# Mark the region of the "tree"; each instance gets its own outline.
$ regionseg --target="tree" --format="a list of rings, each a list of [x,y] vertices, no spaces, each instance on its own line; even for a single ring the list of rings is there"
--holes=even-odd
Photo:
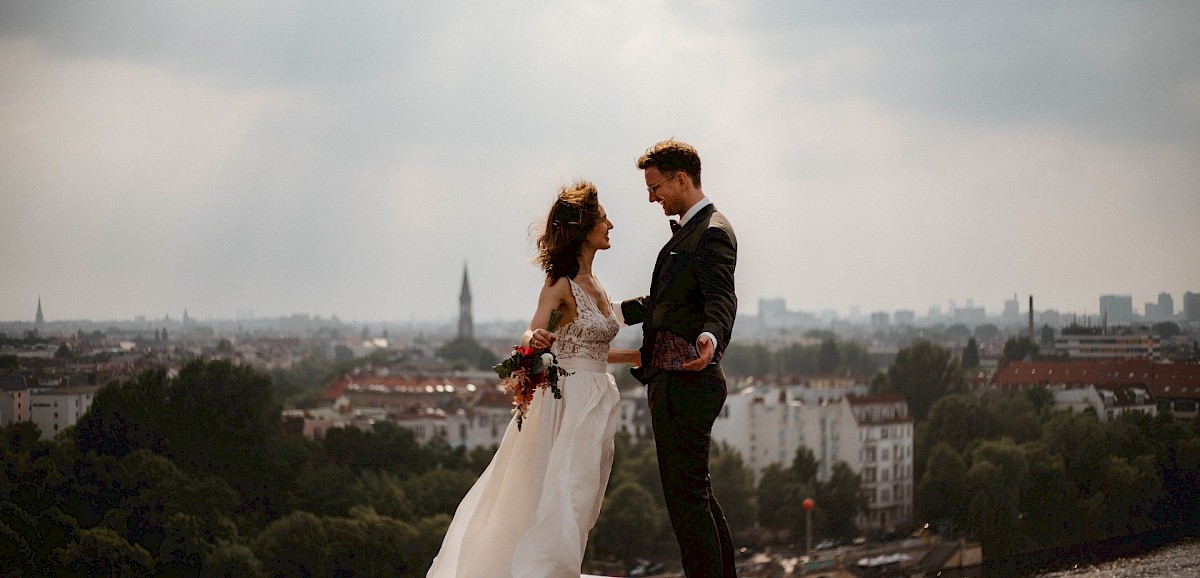
[[[167,450],[167,442],[164,420],[170,385],[165,369],[146,370],[131,381],[112,381],[97,391],[89,409],[78,421],[74,430],[74,439],[81,452],[93,451],[119,458],[140,449],[161,453]]]
[[[486,446],[479,445],[473,448],[466,454],[466,466],[470,470],[477,476],[481,475],[486,468],[490,464],[498,450],[498,445]]]
[[[125,537],[153,554],[159,551],[168,519],[175,513],[193,514],[199,519],[215,521],[222,515],[231,515],[238,504],[237,496],[226,483],[202,484],[162,456],[146,450],[137,450],[118,461],[109,478],[118,496],[116,503],[105,512],[103,524],[121,533]]]
[[[356,508],[349,517],[330,517],[322,519],[329,542],[329,560],[327,564],[330,576],[390,577],[394,576],[417,575],[427,569],[428,561],[415,559],[410,545],[418,538],[416,529],[408,523],[392,518],[378,515],[371,508]]]
[[[818,484],[815,500],[820,514],[818,518],[818,527],[824,535],[846,539],[852,538],[856,532],[856,517],[867,509],[868,501],[861,491],[861,476],[854,473],[846,463],[840,461],[835,463],[828,482]]]
[[[795,536],[801,536],[805,533],[806,516],[802,508],[802,501],[806,498],[817,498],[818,492],[816,477],[818,470],[818,465],[812,450],[804,446],[797,450],[791,465],[786,469],[777,464],[771,464],[763,472],[760,478],[758,488],[758,520],[763,527],[773,531],[783,531]],[[824,510],[814,512],[818,519]]]
[[[131,544],[121,535],[109,528],[99,527],[78,531],[76,539],[55,550],[55,564],[75,576],[100,576],[117,578],[151,576],[155,575],[155,567],[152,556],[142,547]]]
[[[441,346],[436,353],[439,357],[448,361],[459,361],[481,370],[488,370],[500,360],[495,353],[479,344],[475,339],[468,335],[461,335]]]
[[[1020,490],[1020,512],[1023,517],[1025,534],[1037,544],[1046,545],[1057,544],[1062,540],[1079,533],[1078,517],[1075,513],[1076,499],[1074,489],[1067,478],[1061,457],[1051,453],[1043,442],[1034,442],[1022,446],[1029,468],[1028,473]]]
[[[226,518],[214,526],[210,521],[188,514],[177,512],[169,517],[163,527],[163,537],[156,559],[160,575],[183,576],[202,576],[208,556],[218,547],[218,543],[236,539],[237,535],[236,526]]]
[[[967,512],[966,503],[967,492],[966,483],[967,466],[960,453],[947,443],[941,442],[932,447],[924,472],[915,489],[915,504],[918,514],[924,519],[960,527],[965,525]]]
[[[411,501],[416,516],[421,518],[440,514],[453,514],[459,504],[478,477],[466,470],[433,469],[404,481],[402,491]]]
[[[969,499],[968,514],[971,527],[980,536],[985,556],[1003,557],[1014,553],[1019,546],[1020,490],[1028,473],[1028,464],[1022,451],[1009,440],[983,442],[972,452],[972,462],[966,476]]]
[[[925,421],[917,424],[914,434],[914,480],[921,480],[934,445],[938,443],[947,443],[956,451],[963,455],[968,455],[970,450],[981,441],[995,438],[1000,428],[992,412],[974,397],[966,394],[951,394],[943,397],[935,402]]]
[[[794,456],[789,471],[794,474],[799,482],[806,484],[810,484],[815,483],[819,469],[819,464],[816,459],[814,452],[808,446],[801,446],[797,450]]]
[[[293,400],[308,392],[316,392],[324,390],[332,379],[341,374],[343,369],[348,369],[354,365],[353,352],[346,348],[350,352],[349,360],[343,363],[331,364],[325,357],[314,352],[310,352],[302,357],[299,362],[286,369],[277,369],[272,372],[272,379],[274,384],[275,398],[281,401]],[[337,348],[345,348],[343,344]]]
[[[834,372],[840,366],[841,362],[837,346],[835,342],[831,337],[821,342],[818,358],[818,372],[824,374]]]
[[[974,336],[985,343],[995,341],[1001,337],[1001,330],[994,324],[988,323],[977,326],[974,332]]]
[[[330,556],[330,540],[321,519],[311,513],[303,512],[294,512],[270,523],[254,541],[253,550],[257,558],[262,562],[265,573],[271,576],[324,576],[331,575],[327,566]]]
[[[658,537],[664,517],[654,499],[647,490],[634,483],[624,483],[607,494],[597,522],[591,533],[593,543],[598,553],[616,557],[624,562],[627,572],[631,570],[636,559],[640,557],[646,544],[651,543]]]
[[[205,574],[209,576],[233,576],[249,578],[260,578],[265,576],[261,563],[250,548],[242,544],[223,540],[219,540],[204,559]]]
[[[405,494],[402,488],[402,484],[397,477],[387,472],[377,472],[368,470],[360,473],[359,477],[347,488],[354,505],[351,510],[367,507],[380,515],[406,521],[415,521],[414,506]]]
[[[1046,349],[1051,349],[1054,345],[1055,334],[1054,329],[1047,324],[1044,324],[1040,330],[1039,347]]]
[[[731,375],[750,375],[759,376],[771,374],[777,372],[772,362],[772,355],[765,345],[759,344],[746,345],[735,341],[728,346],[722,359],[722,364]]]
[[[988,407],[998,431],[998,435],[1014,440],[1018,444],[1035,441],[1041,439],[1041,420],[1038,409],[1031,400],[1036,398],[1036,394],[1027,397],[1023,393],[1019,395],[1013,395],[991,402]]]
[[[946,328],[944,335],[946,339],[953,341],[960,342],[967,339],[971,336],[971,330],[964,324],[955,324]]]
[[[16,453],[31,453],[40,441],[41,430],[33,421],[18,421],[0,429],[0,448]]]
[[[924,340],[919,340],[898,352],[895,360],[887,372],[873,387],[878,391],[899,393],[907,400],[910,412],[916,422],[925,419],[932,405],[945,394],[964,390],[959,366],[948,350]]]
[[[1115,456],[1110,457],[1103,483],[1105,511],[1105,529],[1111,533],[1131,533],[1146,530],[1154,525],[1150,515],[1162,489],[1162,483],[1155,466],[1155,460],[1149,455],[1143,455],[1133,460]]]
[[[639,485],[649,493],[657,506],[665,516],[666,506],[657,459],[657,452],[652,440],[644,440],[635,444],[630,442],[627,433],[618,433],[615,440],[614,464],[608,485],[609,491],[625,483],[633,483]]]
[[[876,373],[877,365],[875,360],[865,346],[857,342],[851,341],[846,341],[839,344],[838,348],[841,360],[841,366],[847,368],[864,375],[871,375]]]
[[[814,496],[815,492],[811,487],[801,482],[795,474],[773,463],[767,466],[761,475],[758,488],[758,521],[761,526],[772,531],[783,531],[795,536],[802,536],[804,531],[804,513],[800,506],[803,499]]]
[[[356,502],[348,490],[357,476],[351,468],[338,464],[324,466],[309,466],[300,471],[295,478],[295,485],[288,498],[288,509],[295,511],[304,511],[318,515],[345,515]]]
[[[38,566],[34,551],[30,546],[30,542],[40,538],[37,534],[37,521],[33,516],[12,502],[6,500],[0,502],[0,566],[10,572],[31,571]]]
[[[439,551],[452,519],[449,514],[439,514],[434,516],[423,518],[414,524],[416,531],[416,537],[408,546],[411,560],[414,560],[414,567],[422,569],[428,568]]]
[[[754,527],[756,516],[755,489],[752,472],[745,465],[740,453],[723,443],[719,448],[715,448],[710,463],[710,469],[713,491],[718,498],[728,523],[735,532],[748,530]]]
[[[1005,342],[999,366],[1001,369],[1010,362],[1015,361],[1021,361],[1036,356],[1039,350],[1037,345],[1026,336],[1010,338]]]
[[[969,370],[978,369],[980,362],[978,344],[973,336],[968,341],[963,353],[961,361],[961,365],[963,369]]]
[[[1155,323],[1152,327],[1152,333],[1166,339],[1174,337],[1181,334],[1181,329],[1177,323],[1169,321]]]
[[[188,467],[211,471],[218,470],[218,464],[251,465],[249,449],[261,447],[267,440],[281,435],[280,408],[274,401],[272,379],[249,368],[235,366],[227,361],[195,361],[183,366],[177,378],[170,383],[164,418],[171,457]]]
[[[424,457],[426,450],[420,446],[412,432],[391,422],[376,423],[371,431],[364,431],[357,428],[333,428],[321,442],[325,459],[333,463],[343,464],[355,471],[366,470],[386,470],[394,472],[404,477],[422,472],[430,466],[428,459]]]
[[[1028,400],[1036,412],[1042,413],[1053,407],[1054,399],[1054,395],[1043,385],[1033,386],[1021,390],[1021,395]]]
[[[1064,471],[1082,499],[1099,492],[1109,463],[1109,457],[1114,453],[1114,449],[1102,424],[1093,415],[1065,412],[1054,414],[1043,426],[1043,439],[1049,451],[1062,458]]]

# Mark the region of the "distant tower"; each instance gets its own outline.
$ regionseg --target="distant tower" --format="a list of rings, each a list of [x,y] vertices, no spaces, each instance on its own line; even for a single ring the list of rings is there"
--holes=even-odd
[[[470,290],[466,263],[464,269],[462,280],[462,286],[460,296],[460,313],[458,329],[458,334],[460,337],[464,336],[473,337],[472,299]]]
[[[1172,320],[1175,314],[1173,299],[1169,293],[1163,292],[1158,295],[1158,313],[1162,321],[1168,321]]]
[[[182,324],[186,325],[190,324],[191,319],[190,318],[187,309],[185,308],[182,319]]]
[[[39,294],[37,309],[35,319],[35,327],[40,331],[44,324],[44,319],[41,301]]]

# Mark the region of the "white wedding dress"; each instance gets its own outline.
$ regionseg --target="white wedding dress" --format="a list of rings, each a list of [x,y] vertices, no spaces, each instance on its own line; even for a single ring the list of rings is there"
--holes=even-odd
[[[613,463],[613,444],[620,398],[613,377],[605,372],[608,349],[619,328],[615,315],[604,316],[587,293],[570,280],[571,289],[577,305],[577,319],[559,330],[552,350],[562,368],[573,373],[560,378],[561,400],[544,389],[535,394],[521,430],[510,421],[495,457],[459,505],[438,554],[426,576],[430,578],[579,578],[588,533],[597,520]]]

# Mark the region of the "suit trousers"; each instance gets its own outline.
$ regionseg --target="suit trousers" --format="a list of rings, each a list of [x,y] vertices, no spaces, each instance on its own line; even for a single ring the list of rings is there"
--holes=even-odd
[[[708,464],[712,427],[722,408],[727,394],[725,377],[719,365],[714,364],[699,372],[647,369],[648,403],[651,414],[660,473],[670,520],[679,543],[684,571],[688,578],[735,578],[733,543],[728,525],[711,487]]]

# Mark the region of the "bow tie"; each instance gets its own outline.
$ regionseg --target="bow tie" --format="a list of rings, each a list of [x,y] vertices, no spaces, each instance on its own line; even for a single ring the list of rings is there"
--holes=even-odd
[[[672,218],[669,222],[672,233],[677,232],[681,227],[679,221]]]

